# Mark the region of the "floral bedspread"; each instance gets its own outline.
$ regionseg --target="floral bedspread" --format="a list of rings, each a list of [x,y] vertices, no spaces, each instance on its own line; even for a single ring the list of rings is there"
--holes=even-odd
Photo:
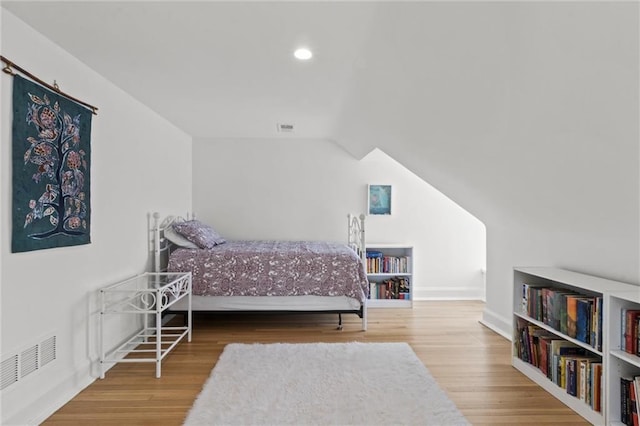
[[[367,298],[368,286],[364,267],[359,257],[350,248],[343,244],[312,241],[230,241],[209,249],[177,249],[171,255],[168,266],[168,272],[192,272],[193,295],[230,296],[287,296],[294,295],[349,296],[362,302]]]

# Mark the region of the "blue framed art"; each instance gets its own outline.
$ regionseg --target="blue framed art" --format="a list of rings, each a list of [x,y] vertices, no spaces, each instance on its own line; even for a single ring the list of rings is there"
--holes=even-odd
[[[392,185],[368,185],[368,215],[391,215]]]

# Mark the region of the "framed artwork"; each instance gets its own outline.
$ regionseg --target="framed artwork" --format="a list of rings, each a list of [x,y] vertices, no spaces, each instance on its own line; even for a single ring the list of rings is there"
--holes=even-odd
[[[392,186],[391,185],[368,185],[368,214],[373,215],[391,215]]]

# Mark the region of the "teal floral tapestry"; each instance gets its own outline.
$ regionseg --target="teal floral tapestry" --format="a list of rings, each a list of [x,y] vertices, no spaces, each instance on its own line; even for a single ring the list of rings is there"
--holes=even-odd
[[[12,166],[13,170],[12,229],[12,252],[22,252],[57,247],[90,244],[90,140],[92,112],[84,107],[62,96],[26,79],[16,75],[13,82]]]

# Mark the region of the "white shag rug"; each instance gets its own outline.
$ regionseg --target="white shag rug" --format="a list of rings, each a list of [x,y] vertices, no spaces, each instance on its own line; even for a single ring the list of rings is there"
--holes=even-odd
[[[227,345],[185,420],[185,425],[426,425],[448,426],[469,424],[454,404],[439,386],[408,344],[404,343],[351,343],[268,344],[231,344]]]

